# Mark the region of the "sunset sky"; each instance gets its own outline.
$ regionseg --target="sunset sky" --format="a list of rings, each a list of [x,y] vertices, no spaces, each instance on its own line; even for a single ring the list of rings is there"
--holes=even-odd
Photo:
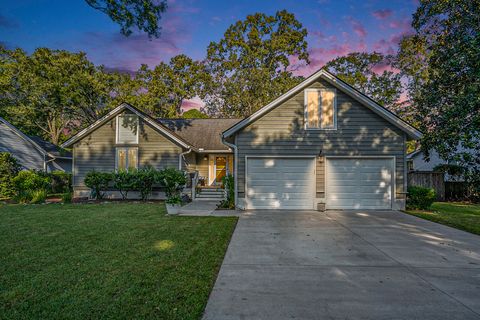
[[[355,51],[377,51],[385,53],[396,53],[398,41],[402,35],[411,32],[411,16],[417,6],[416,0],[358,0],[341,1],[337,0],[295,1],[209,1],[182,0],[168,1],[169,7],[161,22],[162,33],[160,38],[151,40],[145,35],[136,33],[127,38],[119,33],[119,26],[114,23],[105,15],[91,8],[82,0],[3,0],[0,9],[0,42],[10,48],[20,47],[30,52],[39,47],[86,52],[90,60],[97,64],[103,64],[109,68],[132,71],[137,69],[142,62],[154,67],[158,62],[169,60],[172,56],[183,53],[197,59],[204,58],[208,44],[212,41],[218,41],[230,24],[245,18],[248,14],[259,12],[273,15],[277,10],[286,9],[295,14],[296,18],[307,28],[311,64],[298,70],[297,74],[308,75],[320,68],[326,62],[336,57]]]

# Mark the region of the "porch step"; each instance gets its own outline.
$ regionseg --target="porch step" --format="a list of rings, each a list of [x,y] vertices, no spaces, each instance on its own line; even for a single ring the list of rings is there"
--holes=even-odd
[[[202,188],[196,196],[197,199],[207,200],[220,200],[224,198],[224,189],[220,188]]]

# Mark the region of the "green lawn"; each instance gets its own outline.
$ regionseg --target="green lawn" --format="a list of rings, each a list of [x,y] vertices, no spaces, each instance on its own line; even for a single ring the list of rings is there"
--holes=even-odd
[[[407,213],[429,220],[480,235],[480,205],[461,203],[453,203],[435,202],[429,211],[410,210],[406,211]]]
[[[197,319],[201,316],[222,261],[237,219],[233,217],[173,217],[165,216],[164,204],[115,204],[48,205],[0,205],[0,319],[100,319],[131,319],[135,318],[182,319]]]

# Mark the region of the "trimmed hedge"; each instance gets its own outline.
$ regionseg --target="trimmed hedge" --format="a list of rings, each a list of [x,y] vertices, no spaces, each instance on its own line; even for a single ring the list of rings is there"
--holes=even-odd
[[[412,186],[407,189],[408,194],[407,195],[407,209],[415,209],[426,210],[430,208],[433,203],[436,199],[436,194],[434,189],[417,186]]]
[[[180,197],[180,193],[187,181],[184,171],[173,168],[167,168],[160,171],[150,167],[145,167],[137,170],[121,170],[114,172],[102,172],[92,171],[87,173],[84,181],[86,186],[91,189],[91,197],[98,200],[103,199],[107,190],[120,191],[123,199],[127,199],[129,191],[138,191],[142,200],[148,200],[152,192],[154,185],[159,185],[164,188],[168,199]]]

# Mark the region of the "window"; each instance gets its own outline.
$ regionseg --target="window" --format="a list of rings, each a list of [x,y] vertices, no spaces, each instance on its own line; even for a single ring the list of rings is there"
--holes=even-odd
[[[414,169],[414,165],[413,160],[408,160],[407,163],[407,167],[408,171],[413,171]]]
[[[137,169],[138,167],[138,148],[117,148],[116,151],[116,169],[119,170]]]
[[[335,90],[325,89],[307,89],[305,92],[305,123],[306,129],[336,129],[336,94]]]
[[[123,114],[116,117],[118,118],[116,123],[117,131],[116,137],[117,135],[116,142],[119,144],[138,144],[138,133],[139,129],[138,122],[138,116],[133,114]]]

